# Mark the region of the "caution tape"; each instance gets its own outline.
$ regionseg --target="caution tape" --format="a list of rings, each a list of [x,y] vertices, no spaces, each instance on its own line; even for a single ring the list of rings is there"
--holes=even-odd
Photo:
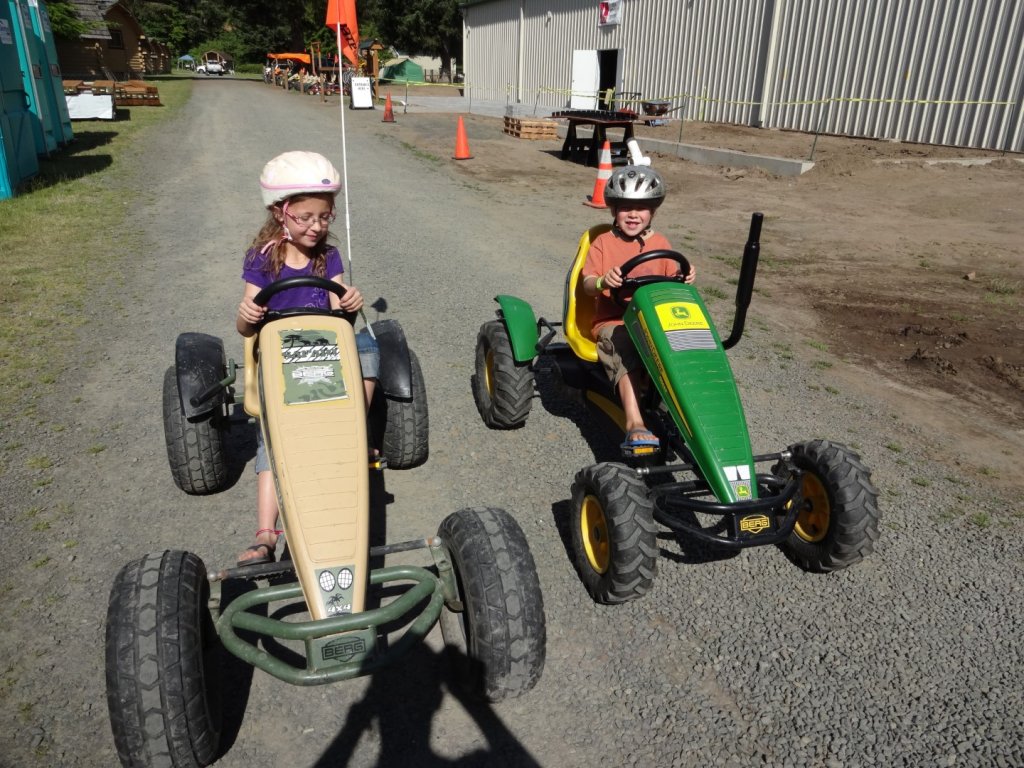
[[[605,95],[605,100],[619,104],[640,104],[652,102],[690,102],[748,107],[754,106],[781,107],[812,106],[848,103],[956,106],[999,106],[1008,107],[1016,105],[1016,101],[1004,100],[934,99],[883,97],[847,97],[843,96],[770,102],[721,98],[686,92],[654,97],[638,97],[624,91],[620,96],[612,88],[601,92]],[[408,87],[434,87],[453,88],[461,90],[470,89],[475,96],[482,96],[488,93],[499,93],[507,98],[519,91],[511,83],[502,88],[487,88],[476,86],[470,81],[459,83],[434,83],[393,81],[393,85],[404,85]],[[532,91],[537,99],[542,95],[595,97],[594,91],[575,91],[571,89],[540,86]]]

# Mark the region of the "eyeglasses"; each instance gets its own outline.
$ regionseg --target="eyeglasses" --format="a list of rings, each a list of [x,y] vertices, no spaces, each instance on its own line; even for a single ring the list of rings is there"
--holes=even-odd
[[[336,214],[333,212],[326,214],[322,214],[318,216],[313,214],[306,214],[297,216],[289,212],[285,211],[285,215],[287,216],[297,224],[303,228],[308,229],[312,227],[314,223],[318,221],[321,226],[327,228],[336,218]]]

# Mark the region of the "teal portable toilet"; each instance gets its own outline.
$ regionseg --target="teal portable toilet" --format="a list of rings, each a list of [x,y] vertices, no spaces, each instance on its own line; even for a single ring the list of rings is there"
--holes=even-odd
[[[32,24],[32,30],[39,43],[39,50],[45,88],[45,96],[49,106],[47,110],[58,145],[65,145],[73,139],[73,130],[63,86],[63,80],[59,64],[54,37],[46,5],[42,0],[26,0]]]
[[[13,40],[18,51],[19,66],[23,83],[23,89],[28,99],[27,109],[37,118],[33,121],[33,135],[37,155],[48,154],[57,149],[57,140],[45,93],[47,78],[45,79],[39,50],[40,46],[38,39],[33,33],[31,16],[27,3],[22,0],[6,0],[12,25]]]
[[[0,199],[6,199],[12,196],[18,184],[38,173],[39,168],[33,126],[39,120],[28,108],[28,96],[24,89],[19,53],[14,34],[15,21],[11,17],[11,9],[8,3],[0,1],[0,146]]]

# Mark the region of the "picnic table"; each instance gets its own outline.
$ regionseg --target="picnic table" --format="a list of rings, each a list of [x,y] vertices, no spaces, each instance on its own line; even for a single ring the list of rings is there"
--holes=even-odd
[[[636,113],[630,110],[565,110],[551,114],[552,118],[568,120],[568,126],[560,157],[564,159],[581,154],[585,157],[585,165],[596,167],[599,161],[599,152],[605,140],[610,141],[613,155],[624,155],[628,153],[626,142],[635,136],[633,129]],[[620,141],[609,140],[607,133],[609,129],[622,129],[623,133]],[[580,125],[592,126],[593,130],[590,136],[579,136],[577,130]]]

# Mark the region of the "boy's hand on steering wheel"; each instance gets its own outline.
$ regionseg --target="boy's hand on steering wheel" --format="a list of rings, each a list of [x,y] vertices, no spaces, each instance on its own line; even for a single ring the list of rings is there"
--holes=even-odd
[[[617,288],[622,285],[622,277],[619,267],[614,267],[601,277],[602,287],[610,289]]]

